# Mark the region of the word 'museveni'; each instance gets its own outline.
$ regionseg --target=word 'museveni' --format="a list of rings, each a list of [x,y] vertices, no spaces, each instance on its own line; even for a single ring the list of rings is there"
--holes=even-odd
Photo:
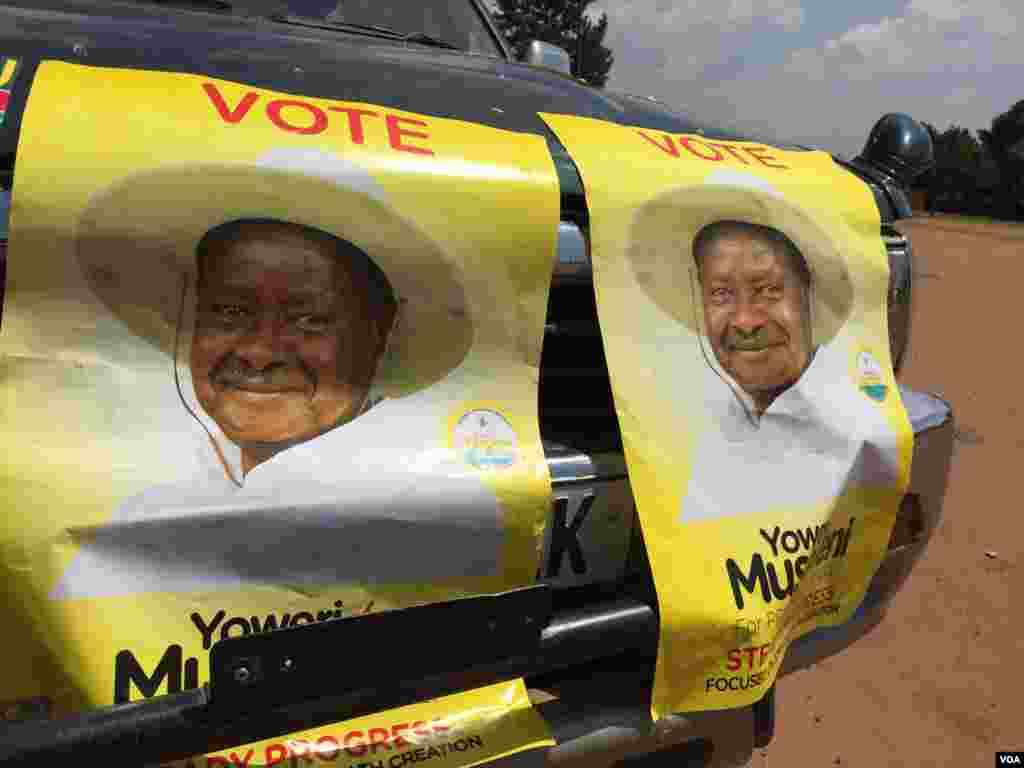
[[[785,557],[781,564],[785,577],[784,584],[775,562],[767,562],[760,552],[754,552],[745,573],[734,558],[726,558],[725,567],[737,610],[743,610],[745,605],[744,593],[751,596],[759,592],[764,603],[771,603],[773,599],[782,600],[792,595],[799,581],[807,571],[826,559],[844,557],[848,548],[853,530],[855,519],[850,517],[847,527],[834,530],[828,523],[803,530],[788,530],[783,532],[778,525],[770,532],[760,528],[760,534],[771,547],[771,557],[776,558],[783,554],[794,555],[801,551],[807,553],[794,557]]]

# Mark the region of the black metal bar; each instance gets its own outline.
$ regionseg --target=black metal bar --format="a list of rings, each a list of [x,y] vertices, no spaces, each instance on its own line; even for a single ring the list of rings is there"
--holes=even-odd
[[[419,612],[420,630],[408,638],[410,652],[416,655],[418,673],[413,677],[390,676],[384,664],[372,686],[321,691],[321,695],[296,701],[293,693],[281,688],[283,706],[265,697],[258,711],[219,704],[206,688],[91,711],[71,718],[23,723],[0,729],[0,766],[47,765],[71,756],[79,764],[150,765],[222,749],[409,704],[508,679],[537,676],[600,659],[631,653],[642,666],[654,655],[658,635],[656,614],[651,607],[626,597],[556,614],[530,647],[519,649],[505,659],[471,665],[453,674],[449,657],[442,654],[440,666],[432,664],[430,650],[440,648],[451,640],[450,632],[434,623],[427,605]],[[346,619],[319,625],[309,625],[267,634],[263,638],[282,637],[333,624],[343,626]],[[363,664],[373,664],[374,647],[351,649]],[[509,605],[522,606],[522,594],[514,594]],[[221,642],[239,644],[249,638],[238,638]],[[485,623],[494,619],[485,612],[479,615]],[[339,657],[346,651],[343,645],[335,650]],[[495,597],[497,606],[506,595]]]
[[[111,760],[111,764],[145,764],[145,758],[159,762],[165,747],[204,722],[203,714],[210,703],[206,687],[158,697],[147,700],[98,709],[69,718],[29,721],[0,728],[0,765],[48,765],[83,754],[83,764],[92,764],[92,756]]]
[[[280,631],[238,637],[214,644],[210,654],[211,707],[236,713],[283,707],[310,699],[318,699],[338,690],[362,690],[420,677],[458,674],[467,669],[487,669],[510,658],[538,652],[542,629],[551,623],[553,607],[552,589],[544,584],[495,595],[484,595],[301,626]]]

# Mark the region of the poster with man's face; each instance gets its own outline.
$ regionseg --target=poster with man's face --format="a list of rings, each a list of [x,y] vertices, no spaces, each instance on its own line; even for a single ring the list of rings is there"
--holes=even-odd
[[[663,713],[742,706],[758,701],[772,685],[790,640],[816,627],[844,622],[855,610],[883,553],[908,478],[912,436],[891,369],[886,323],[887,259],[870,190],[821,152],[787,151],[761,144],[672,134],[562,115],[543,115],[580,167],[592,221],[591,244],[597,305],[626,458],[659,599],[661,630],[652,712]]]
[[[209,649],[221,639],[532,583],[537,569],[551,487],[537,426],[537,371],[559,214],[557,178],[543,138],[363,104],[274,92],[201,76],[43,62],[34,76],[20,138],[0,347],[4,434],[0,543],[5,589],[17,595],[26,663],[6,680],[0,701],[47,696],[66,706],[111,704],[205,683]]]
[[[324,244],[303,233],[276,223],[249,226],[229,241],[206,250],[200,262],[201,276],[197,286],[198,322],[189,360],[201,406],[216,420],[230,440],[258,455],[259,447],[306,441],[352,419],[366,397],[376,362],[383,350],[384,330],[390,312],[380,308],[375,318],[368,310],[367,286],[357,285],[349,268]]]
[[[741,222],[717,222],[704,227],[695,238],[693,256],[699,284],[705,331],[718,364],[754,402],[761,411],[799,378],[809,362],[811,353],[810,314],[810,275],[802,256],[785,236],[777,230]]]

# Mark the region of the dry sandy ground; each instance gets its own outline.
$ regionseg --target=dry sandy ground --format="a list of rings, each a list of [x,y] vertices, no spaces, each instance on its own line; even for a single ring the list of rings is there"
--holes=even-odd
[[[1024,618],[1024,576],[1021,569],[1024,510],[1018,484],[1024,471],[1024,401],[1018,403],[1024,372],[1023,345],[1014,318],[1024,306],[1024,225],[989,225],[958,222],[955,217],[913,219],[900,227],[914,241],[917,273],[914,326],[904,383],[945,396],[954,407],[959,433],[942,525],[881,626],[853,647],[812,669],[792,674],[779,682],[776,737],[770,747],[756,755],[755,767],[853,766],[871,768],[890,766],[992,767],[996,749],[1024,749]]]

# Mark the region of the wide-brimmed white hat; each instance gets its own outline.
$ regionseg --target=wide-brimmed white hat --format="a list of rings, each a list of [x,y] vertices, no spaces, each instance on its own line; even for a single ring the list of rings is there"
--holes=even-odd
[[[842,249],[834,236],[808,213],[787,200],[768,185],[759,181],[729,178],[720,183],[705,183],[672,189],[642,205],[634,215],[629,237],[628,260],[640,286],[659,308],[695,333],[702,333],[703,308],[694,304],[700,302],[700,293],[692,290],[696,268],[693,251],[694,239],[705,226],[719,221],[738,221],[770,227],[786,235],[802,254],[811,273],[812,317],[814,344],[822,344],[832,339],[849,317],[854,299],[853,287]]]
[[[434,241],[389,205],[383,189],[365,169],[340,156],[321,151],[277,150],[252,163],[202,162],[161,166],[131,174],[94,194],[76,223],[76,255],[81,269],[94,294],[133,332],[173,358],[183,288],[196,279],[196,246],[204,234],[222,223],[247,219],[277,220],[307,226],[341,238],[361,249],[386,277],[400,306],[399,318],[374,381],[376,390],[387,397],[409,394],[440,380],[463,361],[473,341],[473,323],[460,269]]]

